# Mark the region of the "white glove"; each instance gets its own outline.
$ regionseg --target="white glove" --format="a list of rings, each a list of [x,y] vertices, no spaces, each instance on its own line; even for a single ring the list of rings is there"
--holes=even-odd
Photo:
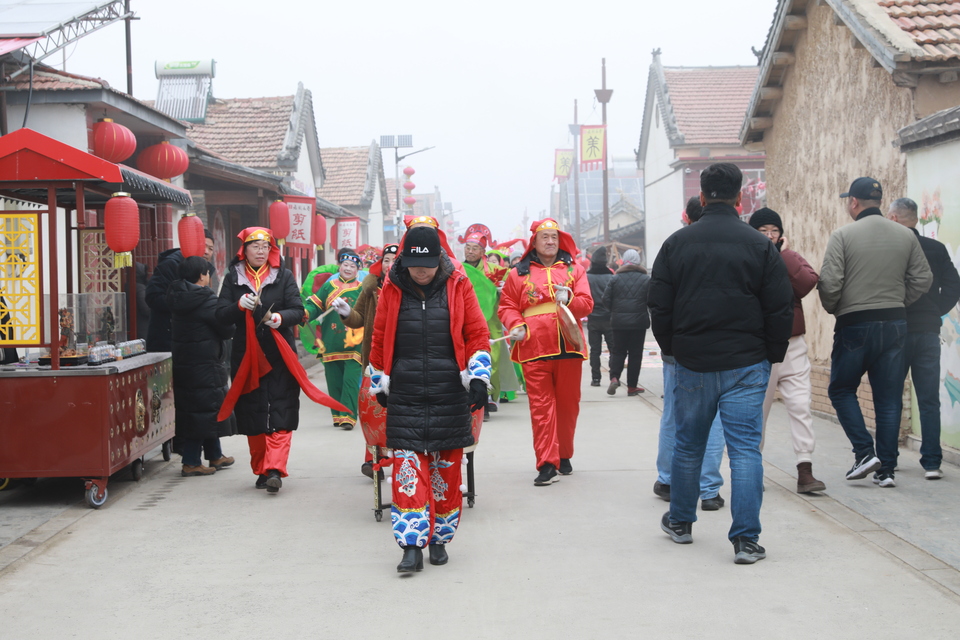
[[[342,298],[337,298],[331,303],[331,307],[342,317],[345,318],[349,316],[351,311],[351,308],[348,302]]]
[[[243,309],[249,310],[251,311],[255,309],[257,301],[257,296],[250,293],[242,295],[238,302],[238,306]]]
[[[568,304],[572,296],[572,290],[571,288],[559,285],[554,285],[555,298],[557,302],[566,305]]]
[[[526,331],[525,327],[521,325],[516,327],[509,332],[509,338],[513,341],[520,341],[524,340],[526,335]]]
[[[279,313],[274,312],[271,315],[269,320],[265,321],[266,325],[271,328],[276,329],[280,327],[282,319]]]

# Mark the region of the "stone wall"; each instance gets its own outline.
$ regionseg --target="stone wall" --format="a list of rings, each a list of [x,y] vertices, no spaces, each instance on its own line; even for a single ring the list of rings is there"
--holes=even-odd
[[[781,213],[788,242],[819,271],[830,232],[852,222],[838,197],[857,176],[869,175],[882,182],[886,203],[907,193],[905,156],[893,144],[898,129],[914,121],[913,89],[896,87],[889,72],[875,65],[868,51],[856,45],[849,28],[835,24],[833,11],[827,4],[809,3],[807,13],[808,27],[795,44],[795,62],[784,79],[784,94],[774,114],[774,127],[764,134],[768,206]],[[810,358],[813,366],[814,410],[833,415],[833,409],[826,395],[834,321],[822,308],[815,290],[804,301]],[[865,416],[872,425],[872,403],[864,403]],[[865,384],[860,398],[868,399],[869,390]]]

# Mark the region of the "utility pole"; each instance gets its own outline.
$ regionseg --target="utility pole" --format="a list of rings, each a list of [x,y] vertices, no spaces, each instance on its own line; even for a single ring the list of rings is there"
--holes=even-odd
[[[603,199],[603,231],[604,243],[610,243],[609,222],[609,200],[608,179],[609,133],[606,128],[607,122],[607,112],[606,107],[611,98],[613,91],[606,88],[606,80],[605,57],[602,60],[602,89],[595,90],[595,94],[602,107],[602,123],[604,127],[604,160],[602,177]]]
[[[574,221],[574,236],[578,245],[581,244],[580,212],[579,203],[579,131],[578,118],[577,101],[575,98],[574,103],[574,123],[569,126],[570,131],[574,137],[574,150],[573,169],[574,191],[575,208]]]

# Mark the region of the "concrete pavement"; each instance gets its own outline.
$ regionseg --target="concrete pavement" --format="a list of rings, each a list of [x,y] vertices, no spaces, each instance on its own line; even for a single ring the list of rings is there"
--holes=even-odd
[[[808,498],[793,493],[791,450],[782,407],[776,407],[767,438],[762,542],[769,557],[753,566],[736,566],[728,539],[729,509],[700,514],[692,545],[675,545],[658,528],[666,504],[652,495],[659,416],[659,369],[645,369],[640,382],[651,389],[640,398],[610,397],[585,379],[573,475],[549,487],[536,487],[526,396],[503,406],[485,426],[476,455],[477,503],[465,512],[447,564],[406,578],[394,573],[400,556],[387,520],[374,522],[372,483],[360,474],[363,434],[332,429],[328,411],[303,400],[301,428],[294,436],[289,478],[278,496],[254,489],[243,438],[227,439],[223,449],[239,463],[209,478],[179,478],[179,465],[154,461],[140,484],[111,482],[111,499],[98,511],[72,505],[0,550],[0,590],[0,638],[162,638],[208,634],[237,638],[361,638],[384,634],[445,634],[473,638],[606,638],[618,633],[713,638],[847,638],[873,635],[953,639],[960,624],[960,581],[945,538],[929,530],[954,524],[960,471],[952,467],[938,484],[924,481],[903,456],[896,490],[843,481],[849,449],[818,421],[817,475],[829,485],[827,494]],[[16,490],[19,503],[38,488]],[[0,503],[0,526],[5,520],[6,495]],[[909,521],[916,510],[930,520]],[[322,382],[322,369],[314,368],[310,375]]]

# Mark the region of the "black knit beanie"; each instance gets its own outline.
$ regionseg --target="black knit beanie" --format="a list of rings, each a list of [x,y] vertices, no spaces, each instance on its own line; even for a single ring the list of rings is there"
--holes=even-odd
[[[782,221],[778,213],[766,207],[764,207],[754,212],[749,219],[749,223],[755,230],[765,225],[775,225],[779,230],[782,236],[784,233]]]

